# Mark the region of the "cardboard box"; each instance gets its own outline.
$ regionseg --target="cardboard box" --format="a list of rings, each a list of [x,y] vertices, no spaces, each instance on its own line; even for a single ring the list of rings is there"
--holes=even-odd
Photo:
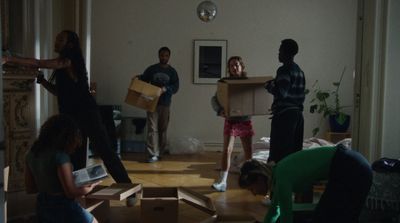
[[[141,207],[141,221],[147,223],[170,222],[178,222],[178,209],[179,201],[182,201],[211,215],[215,215],[216,210],[210,198],[198,193],[182,187],[159,187],[155,188],[142,188]]]
[[[100,185],[95,187],[91,193],[82,198],[78,200],[83,207],[94,215],[97,220],[101,223],[104,222],[108,222],[110,214],[110,200],[118,200],[120,201],[125,199],[129,196],[140,191],[142,187],[141,184],[118,183],[114,183],[113,185],[107,186]]]
[[[94,199],[83,197],[85,198],[79,198],[78,201],[81,205],[84,208],[88,211],[96,218],[99,223],[105,223],[109,221],[110,215],[110,201],[108,200],[104,200]]]
[[[150,84],[146,82],[142,81],[137,78],[133,79],[132,79],[125,101],[126,103],[143,109],[152,112],[154,112],[156,108],[159,98],[162,92],[161,88],[158,87]]]
[[[218,81],[217,88],[217,97],[219,102],[224,109],[226,117],[242,116],[251,115],[249,116],[258,115],[264,115],[269,114],[269,110],[273,99],[272,95],[268,93],[264,86],[267,81],[274,78],[270,76],[265,76],[261,77],[249,77],[245,79],[222,79]]]
[[[140,184],[120,183],[115,183],[107,187],[102,187],[100,190],[96,190],[87,195],[86,198],[98,199],[103,200],[118,200],[120,201],[125,199],[131,195],[138,192],[142,189],[142,185]]]

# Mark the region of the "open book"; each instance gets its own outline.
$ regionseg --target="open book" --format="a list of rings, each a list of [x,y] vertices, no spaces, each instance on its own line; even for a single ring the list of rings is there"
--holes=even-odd
[[[81,186],[90,184],[98,181],[108,176],[105,168],[103,164],[95,164],[79,170],[73,171],[73,174],[75,185],[79,187]]]

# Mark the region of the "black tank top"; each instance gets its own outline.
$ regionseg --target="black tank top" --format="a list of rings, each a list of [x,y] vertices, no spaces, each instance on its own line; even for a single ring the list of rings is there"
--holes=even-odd
[[[84,111],[92,110],[97,108],[97,105],[94,99],[90,93],[88,84],[87,80],[79,79],[78,81],[74,81],[68,74],[67,69],[59,69],[55,70],[53,75],[55,75],[57,96],[59,111],[60,113],[75,114]]]

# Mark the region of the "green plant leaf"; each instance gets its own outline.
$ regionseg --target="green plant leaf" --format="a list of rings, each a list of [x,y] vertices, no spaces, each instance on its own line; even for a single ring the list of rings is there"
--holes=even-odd
[[[320,91],[316,93],[316,97],[319,101],[323,101],[327,99],[328,97],[329,99],[330,94],[328,92],[322,91]]]
[[[335,89],[322,90],[319,84],[318,80],[315,81],[310,89],[307,89],[307,93],[313,93],[309,96],[311,97],[310,104],[310,113],[316,113],[321,114],[321,119],[326,118],[331,115],[335,115],[336,121],[340,124],[344,124],[346,121],[346,114],[342,113],[341,109],[345,107],[351,107],[349,106],[341,106],[339,98],[339,92],[341,83],[347,67],[344,67],[342,72],[338,81],[331,82]],[[320,128],[318,127],[312,130],[314,136],[319,132]],[[319,126],[321,124],[321,120],[320,122]]]
[[[309,89],[305,89],[304,94],[306,95],[310,93],[310,90]]]
[[[336,121],[341,125],[343,125],[347,119],[347,116],[343,113],[339,113],[336,117]]]
[[[314,104],[315,105],[311,105],[310,108],[310,113],[314,113],[318,107],[318,105]]]

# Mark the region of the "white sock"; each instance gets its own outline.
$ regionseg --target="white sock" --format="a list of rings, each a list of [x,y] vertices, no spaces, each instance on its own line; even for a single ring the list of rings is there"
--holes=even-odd
[[[220,175],[219,183],[226,183],[227,182],[228,172],[229,171],[222,171],[221,170]]]

